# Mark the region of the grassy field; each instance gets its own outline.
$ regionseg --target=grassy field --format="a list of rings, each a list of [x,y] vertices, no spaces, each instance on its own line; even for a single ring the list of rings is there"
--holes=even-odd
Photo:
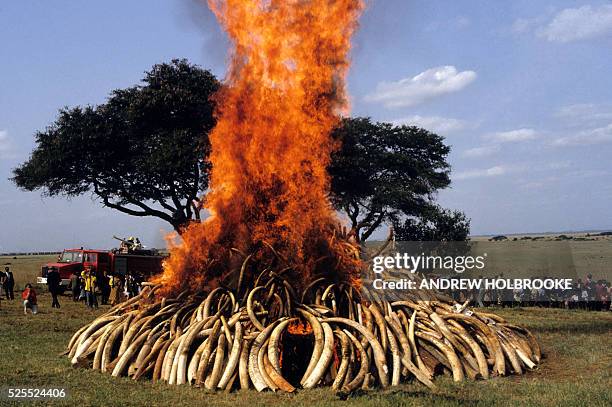
[[[577,240],[556,241],[552,240],[524,240],[496,242],[490,242],[480,239],[473,239],[479,246],[479,251],[487,252],[489,260],[485,272],[496,274],[503,272],[506,277],[517,278],[523,278],[539,276],[551,276],[562,278],[584,279],[588,274],[592,274],[595,280],[602,279],[612,281],[612,270],[610,266],[612,262],[612,237],[604,236],[585,241]]]
[[[16,289],[22,290],[26,283],[36,283],[36,278],[41,275],[41,265],[57,260],[57,255],[45,255],[43,256],[0,256],[0,266],[4,271],[4,264],[11,263],[11,267],[16,283]]]
[[[488,406],[492,405],[577,406],[612,406],[612,313],[538,309],[494,310],[512,322],[522,324],[530,328],[540,340],[545,356],[543,363],[538,369],[523,376],[511,376],[484,381],[453,383],[445,378],[438,378],[439,389],[431,391],[418,384],[408,384],[383,391],[364,392],[344,398],[326,389],[300,391],[293,395],[242,391],[229,394],[213,394],[187,386],[177,387],[143,381],[138,382],[125,378],[113,378],[95,371],[71,368],[67,358],[59,356],[74,331],[103,311],[91,311],[65,297],[61,298],[62,308],[57,310],[50,308],[50,296],[43,294],[39,296],[40,314],[24,316],[19,301],[3,301],[0,310],[0,349],[2,353],[0,369],[0,389],[7,386],[30,387],[65,387],[69,394],[69,400],[47,403],[51,405],[123,406],[132,405],[163,406],[174,405],[276,406],[364,406],[369,405],[392,406],[414,406],[427,405],[446,406],[467,405]],[[0,404],[7,404],[0,396]]]

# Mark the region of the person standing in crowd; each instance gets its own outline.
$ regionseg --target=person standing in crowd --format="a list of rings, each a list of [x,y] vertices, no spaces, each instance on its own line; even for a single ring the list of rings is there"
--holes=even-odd
[[[52,297],[52,308],[61,308],[58,300],[58,295],[60,290],[61,278],[57,268],[52,267],[48,269],[47,276],[47,281],[48,289]]]
[[[24,315],[27,315],[27,310],[30,309],[33,315],[37,314],[38,310],[37,305],[37,300],[36,293],[32,285],[28,283],[25,287],[24,291],[22,292],[22,296],[24,308]]]
[[[109,279],[109,275],[108,277],[107,271],[104,271],[98,282],[98,287],[100,288],[101,296],[101,301],[102,305],[107,305],[108,303],[109,298],[111,289]]]
[[[592,274],[588,274],[587,278],[585,282],[585,286],[586,288],[588,301],[587,305],[587,309],[591,311],[596,309],[595,298],[596,300],[595,282],[593,278]]]
[[[95,306],[96,310],[98,308],[98,304],[95,290],[97,285],[97,279],[95,274],[92,270],[91,267],[87,267],[83,272],[84,286],[85,293],[87,306],[93,309]]]
[[[577,297],[577,309],[583,309],[584,303],[583,305],[582,298],[583,284],[581,279],[577,279],[576,283],[574,286],[574,293]]]
[[[73,302],[75,302],[79,301],[79,297],[81,290],[81,284],[80,279],[76,271],[71,275],[70,282]]]
[[[124,295],[126,299],[128,299],[132,297],[131,293],[131,289],[133,284],[133,279],[130,273],[128,272],[125,276],[124,285],[123,283]]]
[[[6,278],[6,274],[5,272],[0,270],[0,304],[2,299],[1,297],[2,293],[4,290],[4,282]]]
[[[143,274],[138,271],[136,271],[134,277],[134,295],[138,295],[141,293],[142,289],[142,284],[144,280]]]
[[[13,274],[9,266],[5,266],[5,270],[4,274],[5,274],[3,281],[3,286],[5,293],[6,299],[9,300],[14,300],[14,287],[15,283]]]
[[[120,277],[116,274],[111,274],[109,281],[109,285],[111,290],[110,297],[110,302],[113,306],[121,302],[122,282]]]
[[[607,310],[607,288],[605,284],[605,280],[601,279],[597,281],[597,283],[595,287],[596,297],[597,309],[598,311]]]
[[[474,288],[477,305],[480,307],[484,307],[484,297],[485,291],[484,287],[476,287],[478,288]],[[477,278],[482,282],[484,277],[481,275]]]
[[[126,274],[125,286],[126,294],[127,298],[132,298],[140,293],[141,287],[140,285],[142,281],[142,277],[138,271]]]
[[[512,291],[513,295],[513,300],[512,307],[520,307],[522,306],[523,296],[524,293],[522,288],[516,288]]]

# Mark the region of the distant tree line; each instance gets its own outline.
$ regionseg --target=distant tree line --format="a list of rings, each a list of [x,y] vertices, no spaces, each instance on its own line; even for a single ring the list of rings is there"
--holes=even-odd
[[[36,252],[12,252],[0,253],[0,257],[6,257],[25,256],[30,256],[51,255],[58,254],[62,253],[58,251],[38,251]]]

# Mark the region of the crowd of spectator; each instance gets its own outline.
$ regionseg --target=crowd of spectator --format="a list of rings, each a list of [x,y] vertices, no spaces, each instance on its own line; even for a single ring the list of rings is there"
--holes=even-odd
[[[98,273],[90,267],[85,267],[83,271],[72,274],[70,281],[71,294],[74,302],[82,302],[90,308],[98,308],[99,304],[98,299],[102,305],[115,305],[127,299],[140,294],[144,277],[141,273],[127,274],[123,275],[104,272]],[[48,290],[51,295],[51,308],[61,308],[59,297],[65,290],[61,285],[62,280],[56,268],[50,267],[46,274]],[[4,266],[4,271],[0,270],[0,305],[4,296],[9,301],[14,300],[15,279],[12,271],[8,265]],[[22,298],[25,315],[30,311],[33,315],[38,312],[38,305],[36,289],[28,282],[22,292]]]
[[[527,307],[531,306],[599,311],[608,311],[612,310],[611,300],[612,296],[612,287],[609,281],[603,279],[595,280],[590,273],[586,278],[575,280],[571,289],[567,290],[561,290],[533,289],[529,290],[521,289],[490,289],[454,290],[449,293],[456,301],[462,303],[468,300],[472,304],[482,307],[494,306],[509,307]],[[503,278],[502,275],[495,278]]]
[[[89,308],[98,308],[98,296],[102,305],[114,305],[134,296],[140,294],[144,278],[141,273],[127,274],[123,275],[104,272],[100,274],[90,268],[86,268],[80,273],[76,273],[71,276],[71,280],[72,298],[74,302],[83,301]]]

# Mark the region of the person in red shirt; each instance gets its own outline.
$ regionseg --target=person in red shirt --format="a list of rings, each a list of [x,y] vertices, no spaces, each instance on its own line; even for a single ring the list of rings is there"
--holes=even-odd
[[[22,293],[22,297],[24,306],[24,314],[28,315],[27,314],[28,307],[30,309],[33,315],[37,314],[37,302],[36,293],[31,284],[27,283],[24,290]]]

